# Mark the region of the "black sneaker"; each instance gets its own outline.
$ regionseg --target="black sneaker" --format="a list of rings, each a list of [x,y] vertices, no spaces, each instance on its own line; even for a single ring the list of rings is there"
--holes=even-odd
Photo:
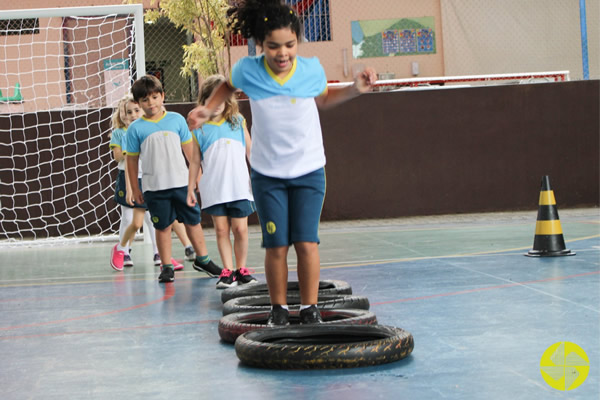
[[[257,283],[257,281],[251,274],[250,276],[250,271],[246,268],[239,268],[241,269],[235,271],[235,279],[238,283],[239,285],[246,284]]]
[[[193,264],[193,268],[198,271],[203,272],[214,278],[219,277],[223,269],[218,266],[211,260],[208,263],[204,264],[201,263],[196,259]]]
[[[289,325],[289,311],[285,309],[280,305],[273,305],[267,321],[267,326],[273,327],[274,326],[284,326]]]
[[[160,274],[158,278],[159,282],[163,283],[168,282],[173,282],[174,280],[174,272],[173,268],[162,268]]]
[[[185,251],[185,259],[188,261],[194,261],[195,259],[195,252],[193,248],[193,247],[189,246],[191,247],[186,247],[184,251]]]
[[[237,285],[238,283],[236,280],[236,274],[232,271],[228,269],[224,268],[221,273],[219,277],[219,279],[216,285],[217,289],[232,287]]]
[[[316,305],[311,305],[311,306],[300,311],[299,314],[300,324],[315,324],[322,323],[323,321],[319,311]]]

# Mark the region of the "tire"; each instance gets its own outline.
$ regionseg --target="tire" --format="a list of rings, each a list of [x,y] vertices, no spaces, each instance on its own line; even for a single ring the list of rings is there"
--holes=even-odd
[[[236,354],[243,364],[254,367],[277,369],[314,369],[362,367],[383,364],[398,361],[408,356],[414,348],[414,339],[410,333],[399,328],[380,325],[359,325],[320,324],[316,325],[302,325],[251,331],[240,335],[235,342]]]
[[[264,295],[268,295],[268,288],[266,283],[254,283],[254,284],[231,287],[222,291],[221,296],[222,304],[234,298],[249,296]],[[319,282],[319,295],[324,294],[352,294],[352,288],[347,282],[338,280],[323,280]],[[287,287],[288,293],[293,294],[299,293],[299,285],[298,281],[289,281]]]
[[[261,329],[275,329],[266,325],[270,311],[259,311],[257,312],[242,313],[240,312],[228,314],[220,319],[218,327],[219,334],[222,340],[229,343],[234,343],[238,336],[246,332]],[[323,319],[323,324],[365,325],[372,325],[377,324],[376,315],[371,311],[359,309],[344,309],[342,310],[322,310],[321,315]],[[290,325],[299,325],[298,312],[294,311],[290,313]]]
[[[370,306],[368,298],[364,296],[334,294],[329,295],[319,295],[317,305],[320,310],[343,309],[359,309],[368,310]],[[271,307],[269,295],[262,296],[250,296],[234,298],[226,302],[223,306],[223,315],[240,312],[269,311]],[[298,311],[301,303],[299,294],[288,294],[287,300],[290,311]]]

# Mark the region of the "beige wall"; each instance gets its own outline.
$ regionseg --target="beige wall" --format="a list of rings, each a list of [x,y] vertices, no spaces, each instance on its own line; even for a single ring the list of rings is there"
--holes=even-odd
[[[411,62],[419,62],[420,76],[444,76],[444,71],[440,0],[381,0],[375,1],[353,0],[330,0],[332,42],[308,42],[302,43],[299,49],[299,54],[305,56],[318,56],[325,69],[328,80],[346,81],[351,80],[353,67],[370,66],[381,72],[394,73],[396,78],[408,78],[413,77],[411,73]],[[353,59],[352,54],[351,21],[360,20],[385,19],[413,17],[423,17],[432,15],[435,20],[435,25],[437,53],[433,55],[419,55]],[[237,47],[231,52],[235,60],[247,54],[247,49]],[[344,75],[344,61],[343,52],[345,48],[347,53],[348,75]]]

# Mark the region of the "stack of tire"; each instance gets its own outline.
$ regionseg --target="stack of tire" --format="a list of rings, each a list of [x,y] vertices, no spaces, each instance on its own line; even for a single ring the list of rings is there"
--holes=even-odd
[[[319,281],[318,307],[323,319],[323,324],[300,325],[298,316],[300,304],[299,285],[294,280],[288,283],[288,304],[290,311],[290,325],[285,327],[270,327],[266,325],[270,310],[270,302],[267,285],[260,283],[229,288],[222,291],[223,316],[219,323],[218,331],[222,340],[229,343],[235,343],[236,354],[243,364],[255,367],[278,369],[314,369],[359,367],[383,364],[400,360],[408,356],[414,348],[414,340],[410,333],[399,328],[378,324],[375,314],[369,311],[369,300],[363,296],[352,295],[352,289],[347,282],[336,280]]]

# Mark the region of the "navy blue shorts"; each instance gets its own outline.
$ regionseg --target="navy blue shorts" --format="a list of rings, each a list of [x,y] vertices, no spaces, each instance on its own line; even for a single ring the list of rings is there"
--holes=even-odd
[[[319,243],[318,230],[323,203],[325,195],[326,181],[324,167],[313,172],[297,178],[289,179],[274,178],[265,176],[251,169],[251,179],[254,198],[262,232],[262,246],[268,248],[288,246],[296,242],[314,242]]]
[[[126,207],[133,208],[140,208],[147,209],[146,203],[139,205],[134,202],[134,206],[129,205],[126,200],[126,188],[125,171],[120,169],[115,183],[115,190],[114,201],[119,204]],[[138,184],[141,189],[141,179],[138,178]]]
[[[227,216],[233,218],[243,218],[248,216],[255,212],[255,206],[253,201],[245,200],[238,200],[230,202],[218,204],[208,207],[202,210],[206,213],[210,215],[217,216]]]
[[[193,207],[187,206],[187,187],[175,188],[158,191],[147,191],[143,193],[146,204],[151,215],[151,219],[155,228],[159,230],[165,229],[173,223],[175,219],[187,225],[198,225],[201,221],[201,212],[198,203]]]

